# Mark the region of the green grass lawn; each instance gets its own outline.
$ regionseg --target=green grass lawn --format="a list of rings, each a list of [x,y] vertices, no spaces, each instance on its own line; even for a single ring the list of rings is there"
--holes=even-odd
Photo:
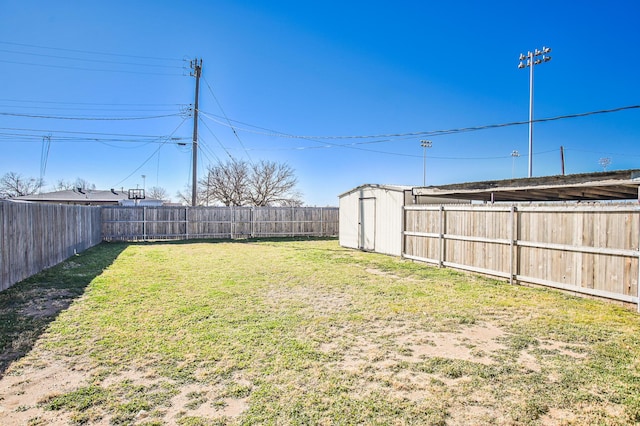
[[[344,249],[335,240],[102,244],[0,294],[0,396],[0,424],[18,420],[30,425],[63,424],[161,425],[310,425],[399,424],[431,425],[504,424],[631,424],[640,422],[640,315],[609,303],[573,297],[553,291],[529,288],[386,256]],[[53,384],[55,378],[66,377],[64,384]],[[57,311],[52,300],[61,300]]]

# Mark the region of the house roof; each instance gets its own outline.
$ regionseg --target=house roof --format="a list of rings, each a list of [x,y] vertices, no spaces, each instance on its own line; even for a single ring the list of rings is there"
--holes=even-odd
[[[455,184],[439,186],[417,187],[413,188],[413,195],[453,198],[459,199],[485,201],[585,201],[608,200],[624,200],[639,199],[640,169],[617,171],[531,178],[526,178],[476,182]]]
[[[86,203],[112,203],[116,204],[120,201],[129,199],[128,191],[106,190],[72,189],[74,190],[65,190],[46,193],[35,194],[26,196],[17,197],[13,200],[26,201],[33,201],[59,203],[79,202]]]

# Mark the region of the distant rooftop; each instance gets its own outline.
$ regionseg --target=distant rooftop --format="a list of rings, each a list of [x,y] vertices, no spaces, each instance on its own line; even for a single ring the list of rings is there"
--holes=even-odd
[[[97,205],[115,205],[132,202],[134,201],[129,199],[129,195],[128,191],[110,190],[94,190],[77,188],[72,190],[64,190],[18,197],[12,200],[21,201],[59,203],[74,204]],[[146,198],[144,204],[162,205],[162,201]]]

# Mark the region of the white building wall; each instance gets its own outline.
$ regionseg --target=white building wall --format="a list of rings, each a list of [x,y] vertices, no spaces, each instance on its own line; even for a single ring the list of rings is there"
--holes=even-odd
[[[359,231],[359,192],[356,191],[340,196],[339,203],[339,243],[341,246],[355,249],[359,248],[359,243],[358,239]]]
[[[339,241],[342,246],[353,248],[370,250],[379,253],[401,256],[402,252],[402,208],[404,201],[404,187],[397,187],[378,185],[364,185],[340,196],[340,232]]]

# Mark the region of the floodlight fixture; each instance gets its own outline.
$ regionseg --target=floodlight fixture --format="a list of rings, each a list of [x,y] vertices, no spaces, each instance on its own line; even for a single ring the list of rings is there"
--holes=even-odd
[[[426,186],[426,152],[427,148],[431,148],[432,146],[432,141],[428,140],[421,140],[420,142],[423,149],[423,186]]]

